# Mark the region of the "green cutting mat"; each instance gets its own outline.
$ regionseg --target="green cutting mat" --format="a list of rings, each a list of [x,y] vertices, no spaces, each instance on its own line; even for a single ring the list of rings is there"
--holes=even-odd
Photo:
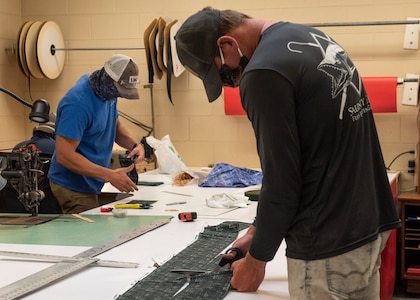
[[[61,215],[56,219],[37,225],[0,225],[0,243],[25,244],[48,245],[77,246],[94,246],[101,245],[141,226],[146,225],[158,219],[166,219],[170,220],[172,216],[127,216],[123,218],[118,218],[113,216],[93,215],[85,215],[96,222],[90,223],[76,218],[70,215]]]

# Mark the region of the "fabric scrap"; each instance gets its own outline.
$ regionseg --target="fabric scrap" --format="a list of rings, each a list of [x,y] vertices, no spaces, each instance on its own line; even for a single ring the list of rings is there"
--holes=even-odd
[[[223,163],[217,163],[209,173],[205,179],[199,184],[199,187],[244,187],[261,184],[263,175],[262,172],[246,168],[242,168],[233,166],[229,164]]]
[[[237,194],[230,194],[223,193],[219,194],[213,195],[211,197],[207,198],[206,197],[206,202],[207,206],[214,208],[246,208],[249,203],[249,197],[243,195]]]

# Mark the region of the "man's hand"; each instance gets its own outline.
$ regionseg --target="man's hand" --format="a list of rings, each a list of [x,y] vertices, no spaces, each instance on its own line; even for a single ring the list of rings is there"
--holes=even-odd
[[[112,185],[120,191],[122,192],[129,193],[138,190],[138,188],[136,184],[128,177],[127,173],[131,171],[135,166],[135,164],[133,164],[127,167],[114,169],[111,176],[109,180],[110,184]]]
[[[144,159],[144,157],[145,153],[144,148],[141,144],[137,144],[137,146],[131,150],[131,152],[126,156],[129,158],[135,158],[135,164],[142,162]]]
[[[257,290],[262,282],[265,276],[265,270],[266,262],[258,260],[254,258],[248,253],[247,253],[246,257],[237,261],[233,262],[230,269],[234,272],[230,283],[232,288],[240,292],[252,292]]]
[[[234,272],[231,281],[231,287],[236,290],[240,292],[249,292],[256,291],[260,285],[264,278],[265,274],[265,270],[266,262],[257,260],[248,253],[256,228],[254,225],[251,225],[243,236],[236,240],[232,245],[236,247],[240,248],[245,255],[245,258],[237,260],[231,264],[230,269]],[[224,258],[228,260],[232,259],[236,253],[232,251],[223,255]]]
[[[236,240],[232,245],[233,247],[237,247],[241,249],[245,256],[247,254],[250,247],[255,230],[255,226],[251,225],[243,236]],[[228,253],[223,254],[223,257],[227,260],[231,260],[236,254],[237,253],[233,251]]]

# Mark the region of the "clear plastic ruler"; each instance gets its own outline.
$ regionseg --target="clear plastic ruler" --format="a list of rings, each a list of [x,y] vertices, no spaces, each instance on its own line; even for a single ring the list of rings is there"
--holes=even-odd
[[[0,289],[0,300],[11,300],[26,295],[58,280],[63,277],[73,273],[92,264],[102,261],[93,257],[111,249],[170,222],[170,219],[158,219],[146,225],[141,226],[127,233],[122,235],[111,241],[102,245],[93,247],[70,258],[65,257],[61,257],[63,260],[47,268],[8,285]],[[46,259],[47,255],[30,253],[31,257],[34,258]],[[50,260],[57,260],[61,256],[51,256]]]

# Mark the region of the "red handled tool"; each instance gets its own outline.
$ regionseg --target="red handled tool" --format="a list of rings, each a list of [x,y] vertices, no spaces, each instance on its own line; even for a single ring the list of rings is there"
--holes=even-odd
[[[197,218],[197,213],[195,212],[182,212],[178,214],[178,219],[182,221],[188,222],[192,221]]]
[[[111,207],[101,207],[100,210],[100,212],[112,212],[113,208]]]

